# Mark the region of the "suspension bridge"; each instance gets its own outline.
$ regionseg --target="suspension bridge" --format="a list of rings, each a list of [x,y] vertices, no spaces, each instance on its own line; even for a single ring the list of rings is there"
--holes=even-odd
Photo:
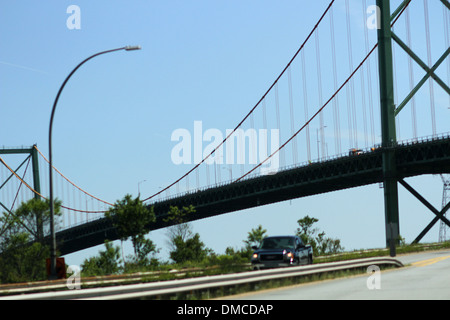
[[[419,241],[439,220],[444,226],[450,226],[445,214],[450,204],[444,204],[440,211],[435,208],[404,180],[409,177],[427,174],[450,174],[450,129],[449,125],[450,91],[450,36],[449,19],[450,3],[446,0],[425,1],[411,0],[399,1],[392,9],[388,1],[377,1],[376,6],[365,0],[357,7],[353,7],[350,0],[331,1],[285,67],[258,101],[249,110],[222,138],[217,138],[202,151],[202,156],[191,169],[154,194],[143,198],[146,204],[154,207],[157,221],[151,226],[153,230],[169,226],[162,220],[170,207],[194,205],[196,213],[190,217],[191,221],[282,201],[377,183],[383,184],[385,199],[386,245],[393,245],[399,238],[398,199],[398,184],[402,185],[430,209],[436,216],[415,240]],[[104,218],[104,214],[113,204],[89,193],[61,173],[54,167],[55,198],[62,201],[62,213],[57,222],[58,251],[63,255],[101,244],[106,240],[117,240],[118,236],[111,222]],[[41,178],[48,176],[48,160],[36,146],[0,149],[0,203],[5,217],[12,217],[21,202],[33,198],[47,198],[48,182]],[[27,156],[15,166],[8,164],[8,156]],[[244,135],[249,143],[235,147],[238,134]],[[275,162],[276,170],[268,173],[262,169]],[[252,133],[258,131],[267,134],[257,141]],[[245,156],[225,160],[234,151]],[[223,177],[218,167],[228,169],[229,177]],[[268,132],[277,132],[269,141]]]

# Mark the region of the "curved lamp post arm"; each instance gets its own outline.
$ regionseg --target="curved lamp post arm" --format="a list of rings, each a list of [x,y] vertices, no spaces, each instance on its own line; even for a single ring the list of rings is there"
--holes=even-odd
[[[50,123],[50,130],[49,132],[51,136],[52,129],[52,125],[56,107],[58,101],[61,93],[65,86],[68,81],[72,76],[83,64],[97,56],[108,53],[118,51],[124,50],[129,51],[135,50],[139,50],[142,48],[139,46],[125,46],[127,47],[116,48],[118,49],[113,49],[97,53],[87,58],[77,65],[67,77],[64,81],[59,90],[55,99],[52,110],[51,114]]]
[[[52,160],[52,131],[53,121],[57,104],[60,96],[64,88],[68,81],[77,70],[85,63],[95,57],[104,54],[117,51],[125,50],[128,51],[139,50],[142,48],[139,46],[127,46],[119,48],[103,51],[95,54],[87,58],[77,65],[66,78],[62,84],[59,90],[55,99],[51,113],[49,129],[49,181],[50,215],[50,222],[51,242],[50,265],[50,279],[57,279],[56,268],[56,240],[54,220],[54,202],[53,197]]]

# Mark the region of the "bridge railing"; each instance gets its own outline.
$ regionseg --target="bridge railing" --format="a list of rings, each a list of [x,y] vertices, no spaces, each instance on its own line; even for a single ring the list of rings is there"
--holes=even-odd
[[[217,183],[206,186],[193,189],[189,191],[180,192],[169,196],[162,197],[151,203],[157,203],[171,200],[200,192],[225,186],[236,182],[236,179],[226,181]],[[310,162],[307,161],[297,164],[285,166],[279,169],[276,173],[279,173],[297,168],[318,164],[323,164],[330,161],[333,161],[352,156],[349,155],[350,149],[349,152],[331,156],[321,157]],[[450,138],[450,132],[426,136],[418,138],[407,139],[395,142],[395,146],[407,146],[415,144],[435,141]],[[382,148],[381,144],[377,144],[369,148],[363,148],[357,149],[362,153],[367,153]],[[253,173],[243,178],[241,181],[249,180],[263,176],[259,173]]]

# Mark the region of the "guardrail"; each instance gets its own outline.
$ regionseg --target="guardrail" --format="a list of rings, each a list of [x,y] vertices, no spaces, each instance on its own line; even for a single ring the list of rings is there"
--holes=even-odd
[[[155,282],[109,287],[39,293],[16,295],[1,297],[0,300],[72,300],[76,299],[83,300],[120,300],[153,298],[159,296],[163,296],[190,292],[203,291],[232,286],[245,285],[286,278],[292,278],[347,270],[367,268],[372,265],[381,266],[401,267],[404,265],[400,261],[390,258],[368,258],[355,260],[311,265],[254,271],[223,275],[211,276],[205,276],[194,278]]]
[[[162,276],[178,278],[183,278],[186,274],[195,275],[202,275],[206,270],[214,268],[201,269],[203,268],[185,268],[178,270],[175,269],[167,271],[158,271],[140,272],[129,274],[98,276],[84,277],[80,279],[80,284],[82,287],[89,288],[102,286],[125,285],[151,281],[157,281]],[[43,293],[49,291],[58,291],[67,290],[67,279],[58,279],[60,280],[55,280],[31,282],[6,284],[0,284],[0,296],[12,295],[38,293]],[[250,268],[250,264],[248,264],[248,268]]]

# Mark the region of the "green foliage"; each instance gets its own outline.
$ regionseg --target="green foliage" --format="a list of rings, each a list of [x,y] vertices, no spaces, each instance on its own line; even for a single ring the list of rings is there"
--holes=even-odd
[[[139,197],[132,199],[131,195],[126,195],[123,199],[116,202],[112,208],[105,213],[106,217],[112,220],[121,240],[126,240],[130,238],[133,245],[135,256],[132,263],[146,264],[150,261],[148,258],[148,254],[157,251],[152,241],[148,239],[145,239],[145,235],[150,231],[150,224],[156,221],[154,213],[153,207],[149,208],[143,204]]]
[[[135,272],[145,269],[145,267],[153,267],[159,265],[159,261],[155,258],[155,254],[159,252],[154,242],[149,239],[144,238],[144,236],[140,236],[140,239],[138,239],[137,244],[138,248],[136,249],[137,254],[133,256],[128,256],[125,258],[123,271],[126,273]]]
[[[187,216],[196,213],[195,209],[191,204],[191,206],[180,209],[177,207],[171,206],[167,215],[163,220],[165,222],[171,225],[167,231],[167,235],[169,239],[168,243],[169,245],[169,250],[173,251],[177,250],[177,245],[176,243],[180,241],[185,242],[189,237],[190,239],[193,235],[191,224],[187,223],[188,219]]]
[[[49,201],[45,201],[37,199],[33,199],[24,202],[13,212],[4,213],[0,219],[0,282],[5,283],[23,282],[28,281],[43,280],[47,277],[45,260],[50,256],[50,252],[48,244],[44,243],[44,237],[50,234],[50,218]],[[55,217],[61,215],[60,210],[61,202],[55,199],[54,204],[54,211]]]
[[[247,249],[253,247],[251,246],[255,246],[259,247],[266,236],[267,229],[263,229],[261,225],[259,225],[256,229],[252,229],[248,234],[247,240],[244,240]]]
[[[249,260],[253,252],[253,249],[250,247],[245,246],[247,247],[243,247],[240,249],[236,249],[231,247],[227,247],[225,250],[225,256],[229,257],[233,257],[233,259],[241,260],[244,259],[246,263],[250,261]]]
[[[200,239],[199,233],[193,234],[191,225],[185,222],[188,220],[187,216],[195,213],[195,208],[192,206],[180,208],[176,207],[171,207],[164,221],[172,225],[168,230],[168,234],[170,250],[169,254],[171,259],[178,264],[182,264],[188,262],[199,262],[205,259],[210,254],[211,250],[205,247],[204,243]]]
[[[167,214],[167,218],[166,216],[163,220],[164,222],[176,225],[186,223],[187,219],[186,218],[187,216],[196,212],[195,207],[191,205],[187,207],[182,207],[182,209],[177,208],[179,207],[174,206],[170,206],[169,212]]]
[[[297,223],[299,224],[299,228],[297,230],[297,236],[299,236],[303,242],[304,243],[311,243],[309,244],[315,243],[315,235],[317,234],[318,230],[317,228],[313,228],[314,224],[319,221],[318,219],[309,217],[310,216],[307,216],[303,218],[298,220]]]
[[[100,251],[98,256],[93,257],[84,260],[83,264],[81,266],[83,275],[88,276],[97,276],[115,274],[119,272],[120,268],[121,259],[120,258],[120,246],[113,247],[112,243],[106,240],[105,245],[105,251]]]
[[[26,202],[22,202],[20,206],[12,213],[3,213],[3,215],[0,219],[0,224],[2,227],[0,233],[0,241],[9,235],[13,234],[24,233],[29,235],[34,241],[38,241],[42,243],[45,236],[50,234],[50,217],[49,200],[34,199],[34,198]],[[55,218],[61,215],[60,209],[61,205],[61,201],[55,199],[54,204],[54,212]]]
[[[205,267],[212,267],[211,273],[222,273],[239,272],[243,271],[248,270],[246,265],[247,265],[249,261],[249,257],[240,255],[240,252],[235,252],[226,250],[225,254],[212,254],[208,255],[207,259],[203,260],[202,263]]]
[[[306,216],[303,218],[298,220],[299,227],[296,234],[302,239],[303,243],[311,245],[313,249],[313,254],[316,256],[322,255],[333,254],[341,252],[344,250],[340,243],[340,239],[333,239],[325,237],[325,232],[319,232],[319,228],[313,228],[314,224],[320,220],[312,217]]]
[[[206,258],[210,250],[206,248],[204,244],[200,239],[200,235],[197,233],[190,237],[184,240],[181,236],[177,236],[173,239],[173,243],[176,249],[170,252],[170,258],[176,263],[183,263],[188,261],[195,262],[199,262]]]
[[[7,240],[2,242],[0,246],[1,255],[0,256],[0,283],[12,283],[43,280],[46,279],[47,275],[45,262],[50,253],[49,248],[37,242],[30,244],[30,236],[25,233],[20,233],[15,235],[11,235]]]

